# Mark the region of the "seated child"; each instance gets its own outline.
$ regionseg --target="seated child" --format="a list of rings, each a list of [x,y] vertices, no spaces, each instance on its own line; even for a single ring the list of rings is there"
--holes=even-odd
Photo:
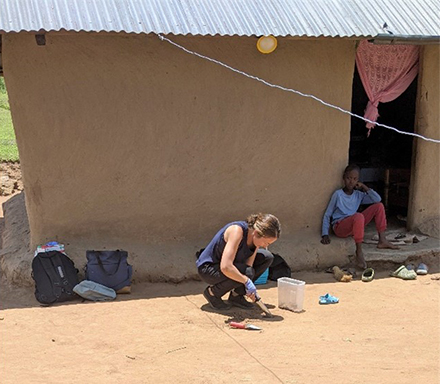
[[[322,244],[330,244],[329,232],[330,222],[336,236],[341,237],[353,236],[356,246],[356,265],[363,269],[367,267],[362,250],[362,244],[364,237],[364,227],[374,218],[379,237],[378,248],[400,249],[387,241],[385,235],[386,225],[386,220],[385,209],[377,192],[369,188],[359,181],[360,169],[357,165],[349,165],[344,170],[343,177],[344,187],[335,191],[332,196],[324,215],[322,226]],[[361,204],[372,204],[362,212],[357,212]]]

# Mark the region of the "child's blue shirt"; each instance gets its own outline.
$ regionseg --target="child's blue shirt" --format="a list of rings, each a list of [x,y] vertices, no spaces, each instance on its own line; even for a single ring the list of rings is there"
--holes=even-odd
[[[355,189],[351,195],[346,194],[342,189],[338,189],[333,194],[323,217],[322,230],[322,237],[329,234],[330,221],[333,227],[333,225],[345,218],[351,216],[356,213],[361,204],[371,204],[380,202],[381,198],[379,194],[370,188],[368,192],[364,192],[356,190]]]

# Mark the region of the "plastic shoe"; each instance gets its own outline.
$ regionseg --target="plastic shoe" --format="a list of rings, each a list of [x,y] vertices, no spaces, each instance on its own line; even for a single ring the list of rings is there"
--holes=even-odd
[[[407,264],[406,267],[409,271],[414,270],[415,270],[415,268],[414,264],[410,263],[411,264]]]
[[[409,270],[403,265],[402,265],[395,271],[390,274],[391,276],[403,279],[404,280],[412,280],[417,278],[417,275],[415,271],[413,270]]]
[[[339,300],[337,297],[333,296],[328,293],[326,295],[322,296],[320,296],[319,300],[319,304],[335,304],[339,302]]]
[[[230,309],[230,305],[226,304],[221,298],[218,298],[210,294],[208,288],[210,287],[207,287],[203,293],[203,294],[205,298],[213,309],[220,310],[225,310]]]
[[[373,280],[374,276],[374,270],[371,268],[367,268],[363,273],[361,278],[363,282],[369,282]]]
[[[357,277],[356,269],[354,268],[348,268],[347,271],[351,276],[352,274],[353,279]]]
[[[428,272],[428,268],[426,264],[422,263],[420,263],[417,268],[416,273],[419,275],[426,275]]]
[[[242,295],[238,295],[234,296],[232,292],[231,292],[228,299],[228,303],[234,306],[245,309],[253,308],[254,306],[254,304],[246,300],[246,298]]]

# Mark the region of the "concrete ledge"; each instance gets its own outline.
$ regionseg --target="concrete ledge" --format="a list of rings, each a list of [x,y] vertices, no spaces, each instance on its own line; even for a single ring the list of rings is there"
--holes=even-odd
[[[155,244],[143,243],[141,239],[136,243],[121,240],[89,241],[85,239],[61,239],[47,239],[56,240],[66,245],[66,252],[80,271],[80,278],[84,277],[83,271],[86,263],[86,249],[126,249],[129,254],[129,263],[133,265],[134,272],[133,277],[134,282],[172,282],[176,283],[186,280],[199,280],[195,263],[195,252],[206,245],[210,239],[185,239],[167,244]],[[269,249],[273,252],[280,254],[290,266],[293,272],[311,270],[322,270],[335,265],[343,266],[349,262],[349,255],[354,255],[355,247],[352,238],[342,239],[331,236],[331,245],[320,244],[320,234],[314,230],[308,230],[301,233],[286,234]],[[30,236],[23,194],[19,194],[4,203],[5,225],[2,235],[3,244],[0,250],[0,273],[7,282],[22,285],[32,286],[31,267],[33,252],[30,248]],[[375,245],[364,244],[363,248],[367,262],[375,267],[410,262],[422,261],[438,269],[440,257],[440,239],[429,238],[418,243],[402,246],[400,250],[387,250],[377,249]],[[368,230],[366,237],[374,235],[374,226]]]
[[[364,250],[366,261],[383,261],[397,263],[401,264],[413,259],[435,256],[440,257],[440,240],[432,238],[428,238],[419,243],[401,246],[399,250],[388,250],[378,249],[373,245],[365,244]]]

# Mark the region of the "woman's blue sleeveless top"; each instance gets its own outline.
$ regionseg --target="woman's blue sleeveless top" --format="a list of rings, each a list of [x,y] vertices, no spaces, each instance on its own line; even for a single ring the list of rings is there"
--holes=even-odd
[[[234,260],[234,264],[239,263],[245,263],[248,258],[252,255],[254,251],[250,249],[247,245],[248,225],[245,221],[236,221],[228,224],[218,231],[217,233],[205,249],[200,255],[196,263],[197,267],[199,267],[205,263],[220,263],[223,252],[226,245],[224,238],[224,234],[227,228],[232,225],[236,225],[240,226],[243,230],[243,237],[240,243]]]

